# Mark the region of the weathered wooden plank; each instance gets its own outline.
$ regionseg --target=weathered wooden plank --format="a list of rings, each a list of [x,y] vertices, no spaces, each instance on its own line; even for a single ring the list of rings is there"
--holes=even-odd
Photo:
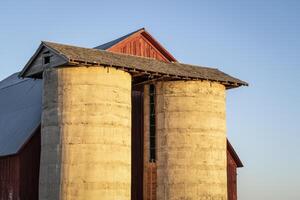
[[[162,61],[169,62],[169,61],[159,50],[155,48],[155,46],[148,41],[145,37],[141,35],[137,35],[119,43],[109,49],[109,51],[113,52],[117,52],[126,54],[135,55],[153,58],[157,59]]]
[[[61,65],[65,63],[67,61],[60,56],[46,47],[42,47],[40,51],[37,55],[32,61],[28,67],[28,69],[24,75],[29,77],[35,74],[37,74],[43,72],[44,69],[48,67],[53,67]],[[49,62],[45,62],[45,61],[49,59]]]

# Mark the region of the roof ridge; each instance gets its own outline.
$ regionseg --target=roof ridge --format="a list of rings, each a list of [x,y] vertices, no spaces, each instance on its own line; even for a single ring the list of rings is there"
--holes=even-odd
[[[135,31],[129,33],[120,37],[118,37],[118,38],[105,43],[98,46],[94,47],[94,49],[98,49],[105,50],[115,45],[120,42],[136,33],[140,32],[141,31],[145,31],[145,28],[143,27],[139,29],[138,29]]]

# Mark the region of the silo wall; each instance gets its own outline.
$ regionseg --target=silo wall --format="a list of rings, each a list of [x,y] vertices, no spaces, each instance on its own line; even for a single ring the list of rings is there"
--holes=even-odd
[[[111,68],[78,66],[80,67],[65,67],[53,69],[47,69],[44,73],[43,109],[42,118],[42,128],[41,132],[42,142],[39,196],[40,200],[53,200],[57,199],[64,200],[74,199],[79,200],[94,200],[98,199],[109,200],[114,200],[119,199],[126,200],[130,200],[131,174],[131,76],[126,72]]]
[[[227,200],[227,183],[226,160],[226,130],[225,107],[225,87],[221,84],[205,81],[171,81],[167,82],[159,82],[156,86],[156,114],[157,156],[157,199],[162,200],[177,200],[181,199],[198,200]]]

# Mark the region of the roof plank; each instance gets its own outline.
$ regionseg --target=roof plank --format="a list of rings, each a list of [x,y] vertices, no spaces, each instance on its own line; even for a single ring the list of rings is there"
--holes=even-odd
[[[58,53],[69,60],[69,64],[73,64],[76,62],[85,65],[85,64],[94,65],[101,65],[114,67],[119,68],[125,68],[129,70],[133,69],[138,71],[150,73],[159,73],[163,75],[171,75],[181,77],[184,79],[188,78],[195,79],[214,81],[219,82],[224,85],[228,88],[232,88],[242,86],[247,86],[248,83],[233,77],[217,69],[186,64],[176,62],[172,63],[168,63],[156,60],[151,58],[147,58],[138,56],[127,55],[118,53],[114,53],[102,50],[87,48],[55,43],[49,42],[41,42],[44,46]],[[24,73],[20,75],[24,77],[26,76]],[[24,69],[23,72],[27,70],[28,69]]]

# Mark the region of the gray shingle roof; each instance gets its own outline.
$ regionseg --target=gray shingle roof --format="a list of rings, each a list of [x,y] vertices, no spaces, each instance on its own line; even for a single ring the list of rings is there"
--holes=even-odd
[[[42,44],[58,53],[59,54],[69,59],[69,63],[75,62],[83,63],[91,65],[101,65],[110,66],[118,68],[125,68],[138,71],[158,74],[172,76],[176,76],[183,79],[187,78],[204,80],[217,81],[227,86],[234,87],[238,87],[243,85],[247,86],[247,83],[231,76],[217,69],[186,64],[175,62],[177,63],[168,63],[156,60],[151,58],[147,58],[138,56],[127,55],[118,53],[114,53],[102,50],[87,48],[79,47],[68,45],[49,42],[43,42]]]
[[[4,156],[16,154],[22,147],[31,137],[33,133],[38,127],[40,123],[41,119],[42,99],[42,80],[24,79],[18,78],[18,73],[16,73],[5,79],[0,82],[0,156]]]

